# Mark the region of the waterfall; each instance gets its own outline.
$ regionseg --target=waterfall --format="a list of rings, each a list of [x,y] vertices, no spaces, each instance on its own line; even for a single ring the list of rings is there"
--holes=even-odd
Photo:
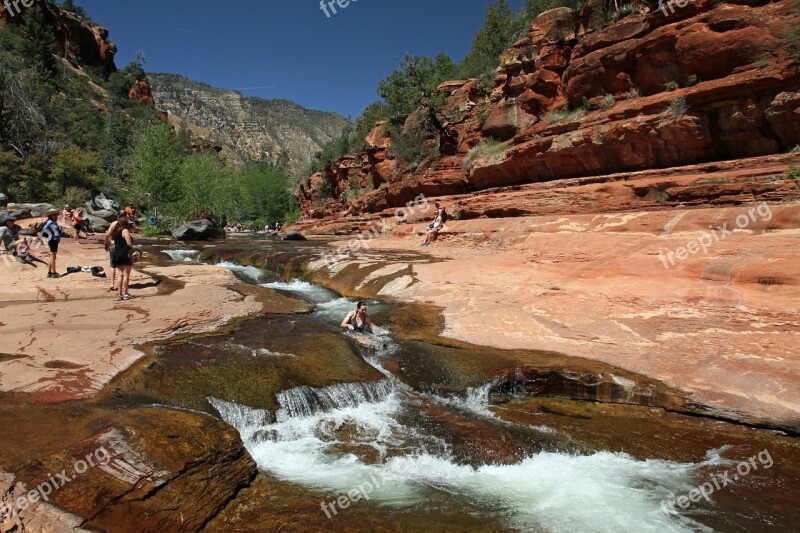
[[[179,262],[188,262],[195,261],[199,258],[200,252],[195,250],[189,249],[171,249],[167,250],[162,251],[174,261]]]
[[[384,400],[392,391],[392,385],[388,378],[380,381],[367,383],[347,383],[334,385],[322,388],[314,388],[307,386],[302,386],[279,392],[276,396],[281,407],[277,413],[277,419],[281,422],[290,418],[307,417],[319,412],[358,406],[363,403],[374,403]]]
[[[218,399],[209,396],[208,401],[217,411],[223,420],[241,431],[245,428],[251,428],[264,426],[272,422],[273,418],[270,412],[266,410],[256,409]]]

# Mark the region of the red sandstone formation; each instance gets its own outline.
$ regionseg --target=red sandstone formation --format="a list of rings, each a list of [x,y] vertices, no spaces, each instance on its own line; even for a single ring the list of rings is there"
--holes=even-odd
[[[145,79],[146,80],[138,80],[129,91],[128,98],[138,100],[150,107],[154,107],[155,103],[153,98],[149,81]]]
[[[368,135],[364,151],[344,156],[300,186],[298,196],[305,219],[327,219],[318,229],[325,232],[357,215],[369,217],[401,206],[421,193],[429,197],[467,194],[492,188],[600,175],[606,183],[627,179],[628,173],[783,153],[800,143],[800,64],[792,57],[785,35],[800,24],[798,1],[722,3],[700,0],[667,16],[659,9],[626,17],[606,27],[595,1],[577,12],[565,7],[546,11],[532,23],[528,36],[512,45],[502,56],[492,94],[483,94],[475,80],[450,81],[438,88],[449,97],[442,114],[453,118],[449,127],[455,143],[440,147],[442,154],[436,161],[422,161],[414,168],[391,152],[391,141],[381,123]],[[541,212],[522,201],[494,213],[489,209],[463,211],[463,216],[513,216],[517,209],[533,215]],[[354,184],[375,189],[359,197],[340,200],[342,192]],[[332,200],[320,206],[319,190],[326,180]],[[480,144],[489,137],[504,143],[488,151]],[[652,192],[640,188],[623,200],[640,198]],[[748,197],[749,187],[737,188],[740,198]]]
[[[117,46],[108,40],[108,30],[83,19],[70,12],[64,10],[53,4],[45,2],[35,2],[42,8],[46,20],[52,25],[55,37],[62,54],[66,53],[73,64],[78,64],[78,55],[81,64],[100,67],[107,75],[117,71],[114,61],[114,57],[117,51]],[[8,24],[21,24],[24,14],[30,8],[25,8],[23,4],[18,4],[19,12],[14,11],[13,16],[9,16],[4,5],[0,3],[0,26]]]

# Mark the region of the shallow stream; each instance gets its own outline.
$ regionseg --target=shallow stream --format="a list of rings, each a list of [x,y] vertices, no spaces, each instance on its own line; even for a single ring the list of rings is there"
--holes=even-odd
[[[419,390],[408,384],[407,376],[427,369],[409,369],[406,354],[415,347],[387,331],[380,336],[345,333],[338,324],[357,303],[323,287],[299,280],[283,280],[258,268],[224,260],[218,264],[231,270],[244,282],[309,304],[310,313],[272,314],[245,321],[228,333],[165,345],[158,350],[150,367],[117,391],[117,396],[146,397],[162,387],[159,376],[189,375],[200,367],[219,368],[216,378],[260,381],[256,374],[276,376],[254,387],[205,389],[196,383],[183,390],[186,380],[158,400],[197,409],[204,399],[220,417],[237,429],[263,474],[292,488],[290,498],[319,500],[319,512],[332,528],[360,529],[347,518],[355,506],[391,517],[399,524],[429,525],[452,530],[479,529],[525,531],[696,531],[785,530],[798,525],[792,494],[797,489],[796,448],[792,440],[768,432],[670,414],[643,407],[608,408],[584,402],[552,402],[519,397],[501,405],[490,403],[491,381],[454,393]],[[668,504],[728,470],[766,450],[736,485],[718,488],[685,508]],[[199,257],[193,250],[176,248],[163,251],[175,261],[193,261]],[[369,300],[370,315],[387,317],[395,304]],[[676,434],[685,442],[686,450],[671,450]],[[367,368],[356,371],[353,357],[367,363]],[[326,374],[336,375],[335,383],[323,385]],[[474,347],[474,358],[486,357],[480,347]],[[260,385],[268,399],[258,399]]]

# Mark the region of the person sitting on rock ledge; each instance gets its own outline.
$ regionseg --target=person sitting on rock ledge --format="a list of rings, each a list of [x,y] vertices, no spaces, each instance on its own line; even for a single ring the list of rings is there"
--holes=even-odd
[[[356,311],[350,311],[341,324],[341,327],[354,332],[365,333],[363,332],[373,333],[373,325],[367,313],[367,303],[363,302],[358,302]]]
[[[27,239],[21,239],[20,234],[21,228],[16,223],[16,218],[9,215],[4,218],[2,227],[0,227],[0,238],[6,251],[20,262],[25,262],[28,258],[28,251],[29,247]]]
[[[428,227],[425,240],[420,246],[428,246],[432,241],[436,241],[439,233],[442,229],[447,219],[446,211],[442,208],[440,202],[435,202],[436,211],[434,216],[434,220]]]

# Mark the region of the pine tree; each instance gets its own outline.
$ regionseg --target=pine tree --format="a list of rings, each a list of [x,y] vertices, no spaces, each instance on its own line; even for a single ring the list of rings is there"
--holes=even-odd
[[[42,10],[38,5],[34,5],[31,9],[26,12],[23,24],[23,28],[27,36],[24,48],[26,55],[33,62],[33,66],[46,76],[49,76],[55,73],[56,62],[54,57],[58,49],[53,31],[46,19]]]
[[[487,9],[484,25],[474,38],[471,51],[462,64],[463,73],[469,77],[477,77],[496,67],[499,56],[512,43],[515,31],[518,29],[517,18],[506,0],[498,0],[496,4],[490,5]]]

